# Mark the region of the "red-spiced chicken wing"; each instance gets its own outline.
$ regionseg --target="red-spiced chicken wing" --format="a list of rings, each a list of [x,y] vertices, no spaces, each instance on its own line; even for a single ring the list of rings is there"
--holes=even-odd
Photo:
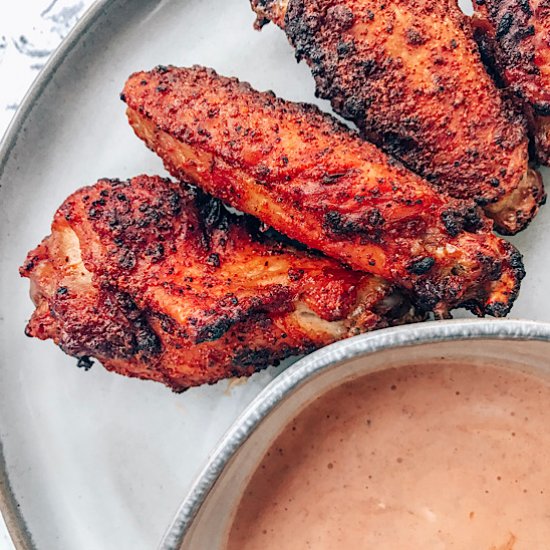
[[[102,180],[71,195],[55,214],[51,235],[29,254],[20,274],[31,279],[31,294],[36,307],[27,328],[27,335],[53,340],[68,354],[79,358],[82,366],[90,365],[89,357],[96,357],[108,369],[128,376],[161,381],[176,391],[234,376],[245,376],[289,356],[301,354],[343,338],[370,330],[415,319],[404,296],[378,277],[347,269],[332,260],[284,245],[260,233],[254,219],[229,213],[217,200],[187,186],[156,177],[140,176],[130,181]]]
[[[474,2],[476,13],[474,20],[478,42],[490,67],[495,73],[498,82],[512,91],[519,100],[524,108],[531,126],[537,160],[546,165],[550,164],[550,2],[546,0],[478,0]]]
[[[128,106],[127,114],[136,134],[163,159],[166,167],[175,177],[190,181],[234,207],[255,216],[275,229],[356,269],[371,272],[407,290],[418,308],[445,316],[451,308],[466,306],[478,314],[506,315],[515,299],[523,273],[521,256],[510,244],[490,233],[475,207],[437,192],[425,181],[330,116],[311,106],[277,99],[272,93],[260,93],[238,80],[219,76],[212,70],[199,67],[187,68],[159,67],[152,71],[136,73],[128,79],[122,95]]]
[[[455,197],[476,200],[495,221],[497,229],[504,234],[513,234],[524,228],[534,216],[545,196],[540,175],[528,166],[528,139],[524,117],[495,85],[483,66],[468,19],[459,9],[455,0],[251,0],[252,7],[257,12],[259,25],[271,20],[283,29],[296,51],[297,58],[305,60],[312,69],[319,96],[330,100],[335,111],[356,124],[365,138],[377,144],[442,190]]]

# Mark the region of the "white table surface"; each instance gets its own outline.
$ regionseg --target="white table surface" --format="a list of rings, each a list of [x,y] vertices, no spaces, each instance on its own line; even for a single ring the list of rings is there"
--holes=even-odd
[[[1,2],[0,14],[0,136],[4,134],[21,100],[51,54],[94,0],[34,0],[12,1]],[[13,550],[13,546],[0,516],[0,550]]]

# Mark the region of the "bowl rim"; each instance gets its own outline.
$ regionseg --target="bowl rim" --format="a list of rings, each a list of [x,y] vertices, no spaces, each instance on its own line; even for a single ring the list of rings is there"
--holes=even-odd
[[[299,360],[275,378],[263,389],[237,418],[218,443],[179,507],[159,546],[160,550],[178,550],[198,513],[229,461],[271,411],[311,378],[336,364],[357,357],[373,354],[385,350],[443,342],[475,339],[533,341],[550,342],[550,323],[522,320],[458,319],[460,320],[434,321],[383,329],[340,341],[324,347]]]

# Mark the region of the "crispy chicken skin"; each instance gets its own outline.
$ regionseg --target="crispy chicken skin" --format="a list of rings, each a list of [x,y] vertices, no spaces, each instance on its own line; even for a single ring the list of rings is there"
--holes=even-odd
[[[247,375],[291,355],[301,354],[351,335],[414,319],[403,296],[380,278],[346,269],[335,261],[295,249],[269,239],[257,231],[259,224],[250,218],[229,213],[219,201],[191,188],[157,177],[139,176],[130,181],[102,180],[71,195],[55,214],[51,235],[29,254],[20,274],[31,279],[31,293],[36,309],[27,327],[27,335],[53,340],[68,354],[80,358],[83,366],[89,365],[88,356],[97,358],[107,369],[129,376],[160,381],[177,391],[228,377]]]
[[[544,196],[541,175],[528,167],[528,138],[523,117],[496,87],[483,66],[467,19],[453,0],[259,0],[250,0],[258,16],[258,27],[270,20],[282,28],[295,49],[298,60],[304,59],[312,69],[319,96],[330,100],[335,111],[356,124],[365,138],[377,144],[442,190],[455,197],[475,199],[495,221],[496,227],[502,234],[513,234],[524,228],[535,215]]]
[[[417,308],[445,317],[451,308],[466,306],[477,314],[506,315],[516,297],[523,271],[521,256],[510,244],[486,231],[475,207],[436,192],[429,184],[328,115],[311,106],[277,99],[272,93],[260,93],[238,80],[219,76],[212,69],[159,67],[152,71],[135,73],[128,79],[121,97],[128,105],[127,114],[136,134],[163,159],[166,167],[175,177],[191,181],[232,206],[255,216],[273,228],[356,269],[370,272],[408,290]]]
[[[476,37],[483,53],[501,84],[509,88],[522,102],[527,113],[534,139],[537,160],[547,166],[550,162],[550,0],[478,0],[474,3],[475,11],[474,26],[476,30]]]

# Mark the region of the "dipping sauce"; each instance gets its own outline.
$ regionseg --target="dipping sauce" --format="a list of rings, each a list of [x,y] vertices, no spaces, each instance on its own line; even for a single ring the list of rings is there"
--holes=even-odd
[[[246,488],[232,525],[227,544],[228,550],[359,549],[394,550],[550,550],[550,385],[537,378],[502,368],[456,365],[439,367],[415,366],[376,373],[335,388],[308,406],[285,429],[271,447]]]

